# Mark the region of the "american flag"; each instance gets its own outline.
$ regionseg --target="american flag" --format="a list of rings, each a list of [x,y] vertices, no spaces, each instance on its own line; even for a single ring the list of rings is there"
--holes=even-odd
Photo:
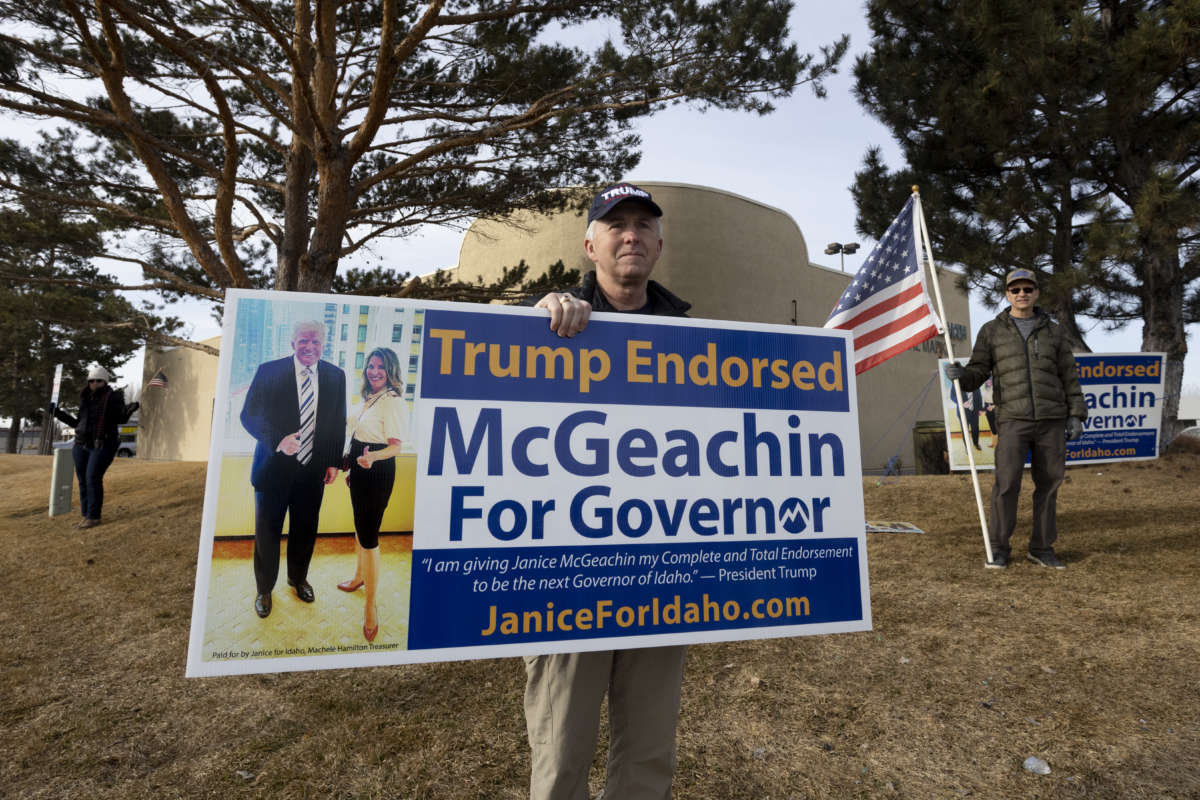
[[[162,388],[165,393],[168,389],[168,380],[165,374],[162,370],[158,370],[149,382],[147,386]]]
[[[936,335],[940,329],[940,323],[926,293],[918,256],[919,244],[914,230],[915,200],[911,196],[900,214],[895,218],[877,245],[871,252],[837,303],[824,327],[852,331],[855,351],[855,370],[858,374]]]

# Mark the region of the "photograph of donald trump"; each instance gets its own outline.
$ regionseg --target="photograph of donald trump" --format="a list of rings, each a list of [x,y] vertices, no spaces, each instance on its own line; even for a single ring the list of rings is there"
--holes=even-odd
[[[259,617],[268,617],[272,607],[271,595],[278,576],[283,522],[286,513],[289,518],[287,549],[287,580],[299,599],[310,604],[316,598],[307,576],[315,544],[324,487],[336,478],[342,457],[346,422],[346,388],[344,371],[321,359],[326,326],[314,320],[295,323],[291,337],[292,355],[260,364],[249,387],[239,420],[256,441],[251,470],[255,502],[255,523],[253,564],[257,590],[254,606]]]

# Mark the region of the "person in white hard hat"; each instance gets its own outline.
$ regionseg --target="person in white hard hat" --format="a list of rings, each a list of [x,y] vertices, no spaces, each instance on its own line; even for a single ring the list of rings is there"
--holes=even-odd
[[[56,418],[75,429],[73,455],[79,488],[82,517],[75,527],[90,528],[100,524],[104,496],[103,477],[116,454],[120,443],[119,426],[126,423],[139,406],[137,402],[125,404],[122,390],[110,386],[111,376],[104,367],[96,366],[89,371],[85,388],[81,392],[78,416],[73,416],[51,403],[50,410]]]

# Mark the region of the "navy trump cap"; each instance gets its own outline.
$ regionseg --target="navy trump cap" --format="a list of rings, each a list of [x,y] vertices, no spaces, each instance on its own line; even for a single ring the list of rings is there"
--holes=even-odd
[[[603,190],[595,195],[591,204],[588,215],[588,222],[590,223],[605,216],[614,208],[622,202],[632,201],[641,203],[647,206],[656,217],[664,216],[661,208],[653,201],[650,193],[632,184],[626,183],[618,183]]]

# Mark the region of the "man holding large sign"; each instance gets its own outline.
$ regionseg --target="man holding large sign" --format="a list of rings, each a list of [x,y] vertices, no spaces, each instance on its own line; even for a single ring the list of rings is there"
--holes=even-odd
[[[630,681],[610,676],[629,651],[653,647],[640,655],[670,655],[672,646],[871,629],[856,397],[848,332],[678,317],[688,307],[646,278],[661,249],[655,216],[650,237],[605,226],[613,207],[599,214],[588,242],[605,271],[590,276],[579,291],[551,294],[557,332],[540,309],[231,289],[227,302],[187,674],[207,675],[617,650],[589,698],[582,758],[590,765],[605,690],[623,707],[616,690]],[[263,625],[241,600],[247,587],[244,543],[256,526],[244,492],[259,442],[240,421],[245,408],[258,406],[251,387],[262,364],[291,355],[287,332],[300,320],[324,320],[332,363],[354,363],[376,346],[392,346],[408,357],[407,387],[413,423],[383,527],[385,571],[393,577],[378,603],[388,623],[377,642],[351,636],[362,610],[339,604],[291,604],[288,625]],[[314,581],[330,586],[348,567],[352,503],[339,483],[324,487],[319,529],[331,543],[312,556]],[[670,787],[676,697],[669,691],[664,725],[633,748],[660,765],[654,786]],[[682,650],[671,667],[655,664],[635,685],[679,685]],[[271,405],[295,414],[299,392],[292,370],[291,387]],[[646,214],[647,200],[611,194],[618,217],[629,207]],[[619,313],[619,308],[647,306],[665,315]],[[338,391],[320,386],[318,409]],[[592,313],[592,302],[615,313]]]
[[[603,697],[608,692],[611,728],[605,796],[617,798],[669,798],[675,763],[675,739],[686,645],[525,656],[527,675],[525,710],[532,756],[531,799],[563,800],[588,797],[588,774],[595,749]],[[648,278],[662,251],[661,210],[648,192],[630,184],[617,184],[597,194],[590,207],[584,247],[595,268],[578,288],[549,294],[536,304],[551,311],[551,330],[568,338],[584,330],[592,310],[684,317],[690,305]]]
[[[1056,495],[1065,474],[1066,441],[1080,438],[1088,413],[1071,348],[1060,328],[1035,304],[1040,292],[1035,273],[1027,269],[1014,269],[1006,277],[1006,293],[1011,306],[980,328],[969,362],[964,366],[952,363],[945,367],[946,378],[960,381],[963,391],[973,391],[992,376],[998,433],[990,526],[992,558],[986,566],[1001,569],[1007,567],[1026,454],[1031,454],[1032,476],[1035,484],[1032,533],[1027,557],[1039,565],[1060,569],[1065,568],[1052,549],[1056,539]]]

